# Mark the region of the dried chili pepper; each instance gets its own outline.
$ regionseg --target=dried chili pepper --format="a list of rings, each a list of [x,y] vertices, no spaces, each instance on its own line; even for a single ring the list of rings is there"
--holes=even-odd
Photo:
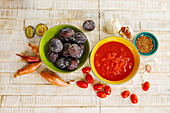
[[[31,62],[37,62],[41,60],[40,57],[38,57],[27,55],[15,54],[18,56],[19,56],[24,60],[30,63]]]
[[[39,47],[31,44],[32,43],[27,44],[30,46],[35,53],[39,56]]]
[[[38,69],[42,62],[40,60],[39,62],[33,63],[30,64],[18,70],[17,73],[14,74],[14,78],[17,78],[15,77],[20,76],[26,74],[31,73]]]

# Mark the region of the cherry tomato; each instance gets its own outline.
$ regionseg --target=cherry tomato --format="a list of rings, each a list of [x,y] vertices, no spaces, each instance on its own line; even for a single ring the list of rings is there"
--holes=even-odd
[[[130,97],[132,103],[134,104],[138,103],[138,98],[136,94],[132,94]]]
[[[93,84],[93,89],[96,91],[102,90],[104,87],[104,85],[102,84],[95,84],[94,86]]]
[[[84,73],[89,73],[91,70],[91,68],[89,67],[84,67],[82,70],[83,73],[86,74]]]
[[[81,88],[87,88],[88,87],[88,83],[84,81],[77,81],[76,85],[77,83],[77,87],[78,86]]]
[[[145,91],[149,91],[148,90],[150,87],[150,83],[147,81],[146,81],[143,86],[143,90]]]
[[[122,95],[123,98],[127,98],[130,94],[131,93],[127,90],[125,91],[123,91],[121,95]]]
[[[86,77],[85,78],[88,83],[93,83],[93,78],[90,74],[86,74]]]
[[[104,90],[107,95],[110,95],[111,93],[111,87],[110,86],[106,86],[105,85]]]
[[[106,92],[100,91],[98,91],[97,94],[98,97],[102,98],[106,98],[108,96],[104,93]]]

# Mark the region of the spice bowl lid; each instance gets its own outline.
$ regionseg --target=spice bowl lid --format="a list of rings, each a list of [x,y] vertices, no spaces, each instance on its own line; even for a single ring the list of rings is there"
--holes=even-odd
[[[156,37],[151,33],[147,32],[142,32],[138,34],[135,36],[135,37],[133,42],[138,51],[140,55],[147,56],[153,55],[157,50],[158,48],[158,41]],[[152,50],[150,52],[146,53],[141,53],[138,49],[136,44],[136,40],[141,36],[143,36],[141,35],[146,36],[152,40],[154,45]]]

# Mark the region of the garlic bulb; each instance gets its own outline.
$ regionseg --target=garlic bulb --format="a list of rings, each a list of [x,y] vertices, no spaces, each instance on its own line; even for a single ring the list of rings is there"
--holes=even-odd
[[[118,33],[121,28],[121,26],[117,18],[113,18],[111,19],[106,19],[105,22],[106,28],[108,32],[109,33],[113,34]]]

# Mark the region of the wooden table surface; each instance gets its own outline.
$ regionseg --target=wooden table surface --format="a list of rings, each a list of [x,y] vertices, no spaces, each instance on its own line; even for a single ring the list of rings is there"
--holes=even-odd
[[[170,113],[170,0],[0,0],[0,113]],[[40,37],[36,36],[32,39],[27,39],[24,33],[24,29],[29,25],[35,26],[39,23],[45,23],[49,28],[56,25],[65,23],[74,25],[82,29],[82,24],[85,20],[90,19],[94,20],[96,24],[95,30],[91,32],[85,32],[91,44],[91,49],[100,39],[113,34],[108,34],[105,27],[105,18],[117,17],[122,25],[130,25],[133,29],[135,34],[136,34],[142,31],[148,31],[153,33],[159,39],[159,49],[156,54],[150,57],[141,57],[141,62],[144,64],[150,64],[152,68],[152,73],[138,72],[134,78],[128,82],[122,85],[116,85],[112,86],[112,94],[104,99],[98,98],[90,85],[89,88],[84,90],[79,88],[74,84],[64,88],[51,85],[38,74],[47,68],[43,65],[35,72],[15,79],[13,75],[16,71],[27,64],[14,54],[19,53],[23,53],[32,55],[33,53],[28,46],[28,42],[38,45]],[[131,103],[129,98],[123,99],[120,94],[124,89],[128,89],[132,93],[136,93],[139,99],[139,103],[135,105]],[[59,76],[65,80],[75,79],[80,80],[84,78],[84,76],[80,70],[70,74],[62,74],[58,73]],[[141,84],[145,81],[150,81],[151,86],[148,92],[142,91]],[[95,79],[95,83],[101,82],[91,73]],[[90,65],[87,61],[86,66]]]

